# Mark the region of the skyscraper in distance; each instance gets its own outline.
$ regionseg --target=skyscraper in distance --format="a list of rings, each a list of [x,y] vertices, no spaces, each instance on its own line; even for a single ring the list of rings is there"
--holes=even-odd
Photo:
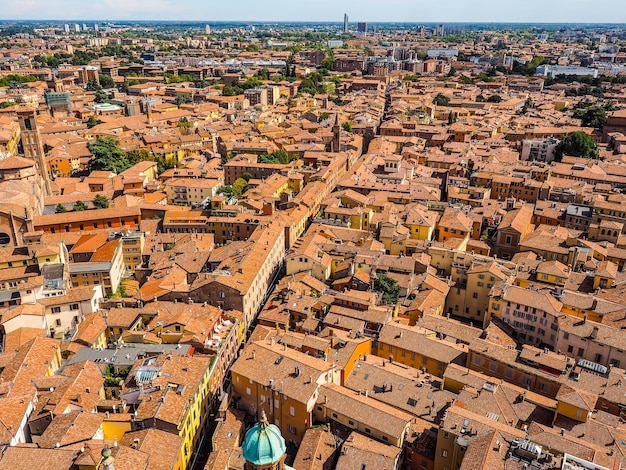
[[[344,14],[344,20],[343,31],[344,33],[348,33],[349,31],[349,22],[348,15],[346,14]]]
[[[367,23],[365,22],[361,22],[357,23],[357,31],[364,36],[366,35],[367,31]]]

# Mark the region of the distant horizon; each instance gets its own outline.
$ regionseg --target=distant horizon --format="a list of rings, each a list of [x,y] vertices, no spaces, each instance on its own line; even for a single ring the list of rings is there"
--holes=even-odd
[[[293,8],[293,2],[286,0],[271,0],[261,3],[251,0],[240,0],[236,5],[219,2],[200,3],[171,0],[101,0],[97,2],[85,2],[81,0],[5,0],[2,15],[12,21],[103,21],[116,17],[113,21],[218,22],[269,23],[273,22],[298,23],[342,22],[344,13],[348,15],[351,23],[361,22],[378,23],[406,23],[525,24],[603,24],[616,25],[626,23],[626,3],[609,0],[527,0],[510,4],[488,0],[441,0],[431,3],[412,0],[345,0],[341,2],[326,0],[299,4],[297,11]],[[66,18],[54,20],[49,18],[58,18],[61,11]],[[240,18],[231,20],[234,11]]]
[[[181,23],[202,25],[209,24],[240,24],[244,25],[255,24],[325,24],[342,26],[344,21],[320,20],[245,20],[240,19],[222,20],[200,20],[172,19],[168,20],[160,19],[120,19],[110,18],[104,19],[82,18],[63,19],[53,18],[29,19],[9,18],[0,20],[0,24],[21,23],[87,23],[102,23],[106,22],[113,23],[152,23],[175,24]],[[350,25],[356,26],[358,22],[364,22],[368,24],[389,24],[412,25],[459,25],[472,26],[489,25],[552,26],[568,25],[579,26],[626,26],[626,22],[622,23],[609,22],[551,21],[542,22],[520,21],[424,21],[376,21],[349,21]]]

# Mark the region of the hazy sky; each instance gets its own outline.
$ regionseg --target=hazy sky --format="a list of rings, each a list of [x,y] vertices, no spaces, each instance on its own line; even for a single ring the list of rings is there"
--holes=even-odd
[[[3,0],[0,14],[2,19],[48,19],[71,20],[75,19],[114,20],[142,19],[151,20],[187,20],[208,21],[233,20],[256,21],[342,21],[344,12],[348,14],[351,21],[381,22],[385,21],[424,22],[597,22],[626,23],[626,2],[621,0],[422,0],[350,0],[338,2],[334,0],[263,0],[236,0],[232,1],[210,0]]]

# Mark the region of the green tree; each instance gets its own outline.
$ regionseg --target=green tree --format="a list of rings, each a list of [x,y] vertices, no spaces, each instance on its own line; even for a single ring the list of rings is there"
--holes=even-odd
[[[499,103],[503,101],[503,99],[500,95],[496,94],[489,96],[489,99],[488,97],[487,102],[494,103]]]
[[[234,196],[234,192],[232,186],[228,185],[226,185],[219,188],[218,187],[217,193],[225,196],[225,197],[229,198]]]
[[[193,102],[192,98],[188,95],[178,95],[175,101],[177,106],[179,106],[182,104],[188,104],[193,103]]]
[[[75,211],[83,211],[87,209],[87,205],[84,202],[79,200],[74,204],[73,209]]]
[[[604,108],[600,106],[595,105],[582,110],[579,109],[574,112],[574,117],[580,118],[582,126],[588,127],[592,127],[598,129],[602,128],[606,124],[607,118],[606,112]]]
[[[95,116],[90,116],[87,121],[87,127],[91,129],[92,128],[101,123],[103,122],[95,118]]]
[[[100,209],[104,209],[109,207],[110,203],[108,198],[104,196],[100,195],[96,195],[92,202],[95,208]]]
[[[0,109],[8,108],[9,107],[16,106],[17,104],[16,102],[12,101],[6,101],[1,103],[0,104]]]
[[[322,112],[319,116],[319,120],[322,121],[323,121],[329,118],[330,116],[331,115],[327,112]]]
[[[272,155],[278,162],[282,164],[286,164],[289,163],[290,159],[288,153],[283,149],[277,149]]]
[[[73,53],[72,64],[75,65],[87,65],[93,60],[97,59],[98,56],[95,53],[77,50]]]
[[[434,104],[438,106],[449,106],[450,100],[450,98],[440,93],[438,94],[437,94],[433,101]]]
[[[322,60],[321,65],[321,67],[326,69],[327,70],[333,70],[335,62],[335,61],[334,57],[330,56]]]
[[[113,88],[115,87],[115,83],[112,77],[111,76],[103,74],[99,76],[100,85],[105,89],[109,88]]]
[[[247,182],[249,182],[253,177],[253,175],[252,174],[248,172],[244,172],[242,175],[242,178]]]
[[[102,90],[102,88],[99,83],[95,80],[89,80],[86,85],[85,89],[88,91],[97,91]]]
[[[259,164],[260,163],[285,164],[289,163],[290,159],[288,154],[284,149],[279,149],[275,151],[270,155],[266,153],[260,155],[258,159]]]
[[[239,178],[233,183],[232,187],[233,195],[237,198],[239,199],[248,187],[248,183],[245,179],[241,178]]]
[[[481,94],[480,94],[476,97],[475,101],[478,102],[485,102],[485,97]]]
[[[545,63],[545,57],[541,56],[534,56],[533,59],[525,64],[523,64],[516,60],[513,63],[512,69],[512,73],[516,74],[520,74],[530,76],[534,75],[538,66]]]
[[[257,72],[256,77],[260,80],[269,80],[270,78],[269,73],[269,69],[265,67],[263,68]]]
[[[55,213],[66,213],[67,211],[67,209],[63,204],[59,203],[55,208]]]
[[[0,87],[4,87],[9,86],[15,87],[16,83],[19,88],[22,84],[27,83],[36,82],[37,78],[31,75],[19,76],[21,75],[10,74],[0,80]]]
[[[99,170],[103,170],[107,171],[112,170],[118,173],[130,167],[124,151],[118,146],[119,142],[115,137],[109,136],[105,136],[97,139],[89,144],[89,151],[93,154],[94,158],[89,161],[89,171]]]
[[[528,110],[533,108],[534,106],[532,99],[529,96],[525,102],[525,103],[521,111],[521,114],[525,114],[529,111]]]
[[[598,158],[598,147],[596,142],[586,133],[581,131],[577,131],[566,135],[557,145],[555,149],[555,159],[560,162],[563,156],[563,155],[586,158]]]
[[[95,91],[95,95],[94,102],[99,103],[107,103],[109,100],[108,94],[102,90]]]
[[[349,121],[345,121],[342,125],[343,130],[347,132],[352,132],[352,126],[350,122]]]
[[[246,49],[247,52],[259,52],[260,49],[259,49],[258,45],[254,44],[251,44],[247,46]]]
[[[397,282],[391,278],[384,272],[378,272],[375,280],[374,287],[375,290],[382,292],[382,299],[383,303],[390,305],[396,304],[398,300],[401,289]]]

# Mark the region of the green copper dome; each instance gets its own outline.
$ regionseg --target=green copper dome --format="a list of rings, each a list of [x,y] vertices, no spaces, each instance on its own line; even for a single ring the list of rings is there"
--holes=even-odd
[[[265,413],[263,412],[260,422],[254,425],[246,434],[242,447],[245,460],[256,466],[266,465],[275,463],[285,454],[286,450],[285,441],[278,427],[268,423]]]

